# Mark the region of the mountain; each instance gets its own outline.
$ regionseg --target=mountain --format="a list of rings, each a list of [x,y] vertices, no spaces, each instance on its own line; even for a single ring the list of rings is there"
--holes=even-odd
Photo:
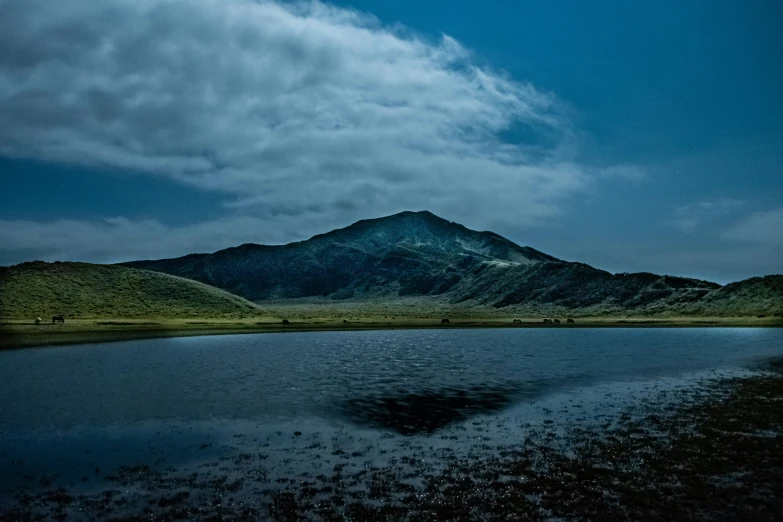
[[[221,288],[254,301],[312,296],[330,296],[336,299],[385,295],[440,295],[450,290],[473,270],[487,263],[529,267],[542,262],[557,262],[554,258],[528,247],[521,247],[493,233],[472,231],[460,225],[446,221],[428,212],[405,212],[390,217],[360,221],[346,228],[315,236],[309,240],[281,246],[246,244],[207,255],[197,254],[174,259],[125,263],[124,266],[160,271],[193,279]]]
[[[0,267],[0,319],[46,317],[62,314],[66,317],[109,317],[205,317],[251,315],[258,312],[258,306],[237,296],[195,281],[165,274],[117,266],[98,265],[85,263],[46,263],[38,261],[7,267]]]
[[[579,311],[583,313],[711,313],[719,315],[734,314],[781,313],[783,298],[779,287],[772,283],[736,283],[732,288],[701,280],[644,273],[614,274],[580,263],[566,262],[526,246],[520,246],[492,232],[477,232],[424,211],[402,213],[383,218],[363,220],[342,229],[315,236],[308,240],[280,246],[247,244],[209,254],[193,254],[179,258],[125,263],[124,266],[163,272],[200,281],[254,301],[323,296],[338,300],[349,299],[391,300],[411,296],[426,296],[447,303],[535,312],[551,310]]]

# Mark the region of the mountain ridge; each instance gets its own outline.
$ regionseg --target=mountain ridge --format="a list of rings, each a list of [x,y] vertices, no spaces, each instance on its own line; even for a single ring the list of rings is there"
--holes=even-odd
[[[477,262],[499,262],[524,266],[560,260],[529,247],[522,247],[492,232],[478,232],[436,216],[428,211],[404,212],[387,217],[362,220],[343,228],[316,235],[307,240],[276,246],[248,243],[209,254],[199,254],[170,259],[122,263],[123,266],[156,270],[191,278],[228,290],[253,300],[302,297],[334,294],[334,298],[346,298],[357,294],[382,294],[396,291],[403,295],[442,293],[454,278],[455,272]],[[252,279],[252,285],[244,283]]]
[[[448,303],[472,305],[492,309],[508,308],[533,311],[554,308],[594,314],[609,313],[697,313],[701,310],[726,311],[745,314],[780,313],[783,309],[775,298],[779,292],[783,303],[783,295],[774,279],[765,283],[753,282],[753,292],[717,292],[723,287],[716,283],[692,278],[653,274],[648,272],[612,274],[583,263],[564,261],[527,246],[521,246],[493,232],[472,230],[426,211],[414,212],[407,211],[384,217],[360,220],[346,227],[313,236],[309,239],[284,245],[261,245],[249,243],[208,254],[193,254],[177,258],[128,262],[124,266],[168,273],[209,284],[256,302],[309,297],[327,297],[332,299],[387,300],[403,297],[424,296]],[[762,306],[754,304],[755,294],[766,292]]]

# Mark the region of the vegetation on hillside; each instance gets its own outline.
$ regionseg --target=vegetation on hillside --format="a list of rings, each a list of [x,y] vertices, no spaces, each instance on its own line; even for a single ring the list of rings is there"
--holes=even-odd
[[[750,315],[783,316],[783,275],[770,275],[762,277],[756,277],[729,284],[709,293],[702,299],[692,304],[688,309],[689,313],[708,315],[728,315],[735,316]]]
[[[0,318],[4,319],[40,317],[51,320],[51,315],[62,315],[67,318],[160,317],[210,317],[250,315],[258,313],[258,307],[245,299],[198,282],[170,275],[118,266],[81,263],[54,263],[32,262],[9,267],[0,267]]]

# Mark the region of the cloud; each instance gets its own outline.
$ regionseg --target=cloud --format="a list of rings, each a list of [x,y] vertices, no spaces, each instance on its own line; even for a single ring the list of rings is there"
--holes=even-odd
[[[681,207],[675,210],[673,217],[669,220],[669,224],[677,228],[684,233],[690,233],[709,223],[713,224],[718,220],[735,213],[745,205],[745,201],[727,198],[713,200],[696,202]]]
[[[638,165],[626,164],[619,164],[597,169],[592,169],[592,173],[596,178],[613,180],[614,179],[618,179],[630,181],[637,184],[643,181],[646,177],[646,173],[644,169]]]
[[[765,245],[783,250],[783,208],[779,208],[768,211],[757,212],[736,223],[723,232],[722,237],[729,240],[742,242],[750,244]]]
[[[0,155],[101,167],[165,176],[226,195],[227,212],[270,219],[291,231],[303,216],[313,223],[344,223],[397,210],[423,208],[477,220],[491,212],[516,225],[534,224],[558,216],[567,200],[609,176],[638,179],[641,171],[635,166],[584,167],[574,161],[579,139],[563,105],[555,96],[474,63],[472,53],[446,34],[434,42],[384,25],[371,16],[317,2],[282,3],[235,0],[72,0],[66,3],[43,0],[0,0]],[[501,136],[512,128],[547,137],[543,145],[505,142]]]
[[[229,218],[177,227],[168,227],[155,220],[133,221],[119,216],[98,221],[60,220],[46,223],[20,220],[0,220],[0,265],[36,259],[49,261],[58,260],[90,261],[111,263],[132,260],[177,256],[185,253],[208,252],[262,239],[273,243],[282,239],[275,228],[269,228],[265,220],[244,216],[234,216]]]

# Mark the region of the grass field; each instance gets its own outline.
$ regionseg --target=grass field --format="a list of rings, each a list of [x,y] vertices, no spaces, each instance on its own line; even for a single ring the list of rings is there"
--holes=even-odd
[[[300,331],[414,328],[543,327],[551,328],[610,327],[783,326],[783,318],[776,316],[746,316],[728,317],[663,314],[651,315],[586,314],[554,308],[534,310],[511,307],[499,308],[480,306],[468,301],[456,304],[434,297],[413,297],[366,300],[317,298],[266,301],[260,305],[207,285],[171,275],[124,267],[78,263],[47,263],[35,262],[0,269],[0,349],[178,336]],[[559,318],[561,325],[544,325],[543,317]],[[52,324],[51,315],[64,315],[66,324]],[[575,325],[565,323],[568,316],[575,318]],[[449,318],[449,325],[440,325],[443,318]],[[36,325],[36,317],[42,317],[42,324]]]
[[[110,265],[99,265],[84,263],[53,263],[33,262],[0,269],[0,320],[41,318],[51,320],[52,315],[63,315],[66,319],[81,318],[145,318],[200,317],[206,315],[210,317],[237,317],[257,315],[262,312],[260,307],[240,297],[201,283],[171,275]]]
[[[108,319],[104,318],[67,320],[64,325],[43,324],[39,326],[28,320],[13,320],[0,323],[0,349],[106,342],[150,338],[205,335],[265,333],[270,332],[341,331],[376,329],[437,328],[571,328],[676,327],[783,327],[783,321],[779,318],[676,317],[664,318],[634,317],[578,318],[573,326],[563,322],[559,325],[543,324],[540,318],[519,318],[521,324],[504,317],[449,317],[449,325],[441,325],[439,316],[433,317],[428,314],[390,317],[371,315],[349,318],[348,324],[343,324],[343,319],[330,315],[319,316],[308,306],[306,316],[291,314],[293,306],[289,306],[286,315],[290,324],[283,324],[280,318],[272,316],[239,319],[225,318],[174,319],[160,318],[132,319],[122,318]]]

